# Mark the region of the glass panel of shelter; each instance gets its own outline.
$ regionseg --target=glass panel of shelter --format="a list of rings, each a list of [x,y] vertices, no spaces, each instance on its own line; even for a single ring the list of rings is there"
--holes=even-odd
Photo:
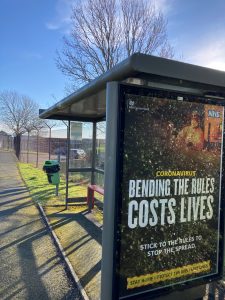
[[[70,129],[70,139],[69,160],[69,167],[70,169],[79,168],[91,168],[92,162],[92,157],[93,129],[93,125],[92,123],[80,122],[71,122]]]
[[[95,165],[96,169],[104,171],[104,167],[105,149],[105,144],[106,126],[106,122],[104,121],[100,122],[98,122],[96,127],[96,145],[95,160],[96,164]],[[101,185],[101,186],[105,183],[99,185]]]
[[[86,198],[87,194],[87,188],[88,184],[96,184],[104,188],[104,165],[105,143],[105,129],[106,125],[105,121],[93,123],[94,122],[80,122],[70,121],[69,140],[69,159],[67,179],[68,181],[68,189],[67,196],[70,201],[74,199],[81,198]],[[77,186],[75,195],[74,192],[74,186]]]

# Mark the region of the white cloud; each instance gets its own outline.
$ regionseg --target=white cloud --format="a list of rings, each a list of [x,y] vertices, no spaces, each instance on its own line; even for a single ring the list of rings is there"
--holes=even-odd
[[[184,52],[184,57],[186,57],[188,62],[199,65],[211,68],[225,71],[225,40],[224,38],[225,34],[225,30],[219,30],[216,32],[215,30],[212,34],[208,33],[207,36],[202,37],[204,38],[199,38],[198,42],[193,43],[194,45],[193,47],[189,49],[185,54]]]
[[[165,16],[168,15],[172,8],[174,3],[174,0],[169,0],[171,1],[165,0],[155,0],[154,3],[155,6],[158,11],[162,12]]]
[[[58,22],[58,24],[55,22],[56,23],[52,22],[47,22],[46,25],[47,29],[52,30],[56,30],[60,28],[60,24]]]
[[[45,23],[47,29],[52,30],[63,30],[64,32],[68,32],[68,30],[70,27],[71,21],[70,19],[72,7],[74,4],[76,0],[58,0],[56,1],[55,10],[55,17],[51,20]]]

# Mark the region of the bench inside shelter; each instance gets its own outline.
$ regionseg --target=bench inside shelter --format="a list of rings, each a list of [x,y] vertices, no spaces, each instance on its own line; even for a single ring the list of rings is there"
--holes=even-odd
[[[94,192],[95,192],[101,195],[104,195],[104,189],[97,185],[91,184],[89,184],[87,188],[87,203],[89,212],[91,212],[91,211],[94,207],[94,200],[95,200],[94,196]]]

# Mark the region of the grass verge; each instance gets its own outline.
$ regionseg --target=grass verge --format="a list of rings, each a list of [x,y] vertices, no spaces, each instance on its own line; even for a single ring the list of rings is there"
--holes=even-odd
[[[17,163],[22,177],[29,191],[33,201],[36,203],[38,203],[47,209],[48,206],[54,206],[59,205],[63,206],[65,204],[66,188],[66,184],[65,180],[61,178],[59,188],[59,196],[55,196],[55,186],[48,183],[47,177],[45,173],[41,170],[36,168],[30,164],[22,163]],[[76,185],[69,181],[69,197],[87,197],[87,185]],[[87,209],[87,205],[76,205],[72,204],[74,205],[69,206],[67,211],[70,213],[79,213]],[[93,211],[93,215],[98,222],[102,224],[103,217],[101,212],[96,207]]]

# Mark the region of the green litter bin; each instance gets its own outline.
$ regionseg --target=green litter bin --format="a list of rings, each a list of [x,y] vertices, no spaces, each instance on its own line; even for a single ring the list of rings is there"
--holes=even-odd
[[[48,181],[50,184],[57,185],[60,183],[60,177],[59,173],[60,169],[60,165],[58,161],[56,160],[46,160],[43,167],[43,171],[45,171],[47,175],[48,179]]]

